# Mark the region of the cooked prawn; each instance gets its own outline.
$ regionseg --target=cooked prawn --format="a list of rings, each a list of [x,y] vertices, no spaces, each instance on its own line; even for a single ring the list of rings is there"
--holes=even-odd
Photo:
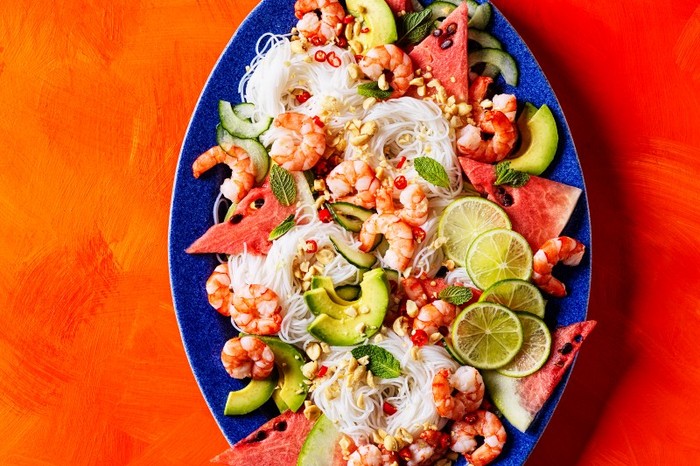
[[[488,163],[494,163],[503,159],[509,155],[515,145],[517,138],[517,133],[515,125],[501,112],[497,111],[492,111],[486,113],[482,120],[482,125],[491,127],[494,133],[492,138],[488,139],[482,139],[482,129],[473,125],[467,125],[459,131],[457,142],[457,149],[460,154],[477,161]]]
[[[418,308],[422,308],[424,306],[429,303],[429,298],[421,283],[419,279],[415,277],[409,277],[402,280],[402,287],[405,292],[407,297],[411,300],[415,302]]]
[[[274,125],[282,129],[282,134],[274,140],[269,155],[281,167],[291,171],[301,171],[310,169],[317,163],[326,150],[326,139],[324,129],[316,124],[312,117],[297,112],[287,112],[277,116],[274,121]]]
[[[393,90],[391,98],[401,97],[408,90],[410,81],[413,79],[413,64],[409,55],[396,45],[390,44],[386,44],[377,46],[368,51],[364,57],[360,60],[359,65],[361,69],[370,79],[377,80],[383,75],[385,80]]]
[[[555,265],[560,262],[568,266],[575,266],[579,264],[585,252],[585,246],[580,242],[570,237],[564,236],[547,240],[533,256],[533,273],[532,278],[534,282],[539,288],[553,296],[558,297],[562,297],[566,296],[566,286],[552,275],[552,270]]]
[[[255,175],[252,162],[247,152],[238,146],[232,146],[227,153],[218,145],[203,153],[193,162],[192,169],[195,178],[199,178],[202,174],[216,165],[223,163],[227,165],[231,168],[232,172],[230,177],[224,180],[220,189],[223,196],[235,203],[242,199],[255,184]]]
[[[398,458],[395,453],[373,444],[365,444],[367,445],[362,445],[349,456],[347,466],[389,466],[398,464]]]
[[[316,45],[323,45],[336,38],[336,27],[341,24],[345,16],[345,11],[341,4],[336,0],[297,0],[295,4],[295,15],[299,20],[296,27],[304,37],[310,40]]]
[[[434,464],[445,455],[449,446],[449,435],[435,430],[425,430],[420,435],[413,443],[401,450],[399,454],[406,462],[407,466],[426,466]]]
[[[468,92],[468,102],[472,109],[472,117],[477,125],[481,123],[482,117],[485,110],[480,104],[485,99],[489,89],[489,87],[493,82],[492,78],[484,76],[477,76],[470,85]]]
[[[463,420],[455,422],[451,429],[451,450],[463,454],[468,462],[475,466],[482,466],[491,462],[500,454],[507,439],[506,431],[498,417],[489,411],[480,410],[470,414]],[[483,438],[483,444],[479,447],[477,437]]]
[[[466,414],[478,409],[482,403],[485,391],[483,380],[478,370],[469,366],[461,366],[452,375],[448,369],[441,369],[435,376],[432,383],[433,398],[438,412],[441,416],[455,420],[461,420]]]
[[[248,333],[259,335],[269,335],[277,333],[280,329],[282,319],[281,310],[278,297],[276,293],[263,285],[253,284],[236,289],[233,297],[231,309],[231,316],[236,325],[244,331]]]
[[[348,202],[365,208],[370,209],[375,207],[375,194],[380,186],[380,182],[376,177],[374,169],[366,162],[359,160],[348,160],[342,162],[334,168],[327,176],[326,181],[328,188],[337,201]]]
[[[422,329],[429,336],[439,331],[440,327],[448,327],[452,323],[456,316],[456,306],[445,301],[437,300],[431,303],[423,305],[420,309],[413,322],[413,329],[417,330]]]
[[[222,364],[231,377],[239,379],[250,377],[257,380],[267,378],[271,373],[274,367],[274,355],[269,346],[259,339],[252,336],[234,337],[227,341],[224,346],[221,355]]]
[[[384,261],[387,266],[401,272],[408,266],[415,250],[415,242],[411,227],[397,216],[393,214],[372,214],[363,224],[359,237],[361,243],[360,248],[363,252],[368,252],[375,242],[377,235],[383,234],[389,245],[389,247],[384,256]]]
[[[230,316],[230,308],[232,301],[233,294],[232,294],[228,263],[222,263],[215,268],[211,275],[207,280],[206,285],[206,289],[208,296],[208,300],[210,304],[216,311],[225,316]]]
[[[499,94],[493,96],[492,100],[493,104],[492,110],[499,111],[506,115],[509,121],[514,122],[517,110],[517,101],[515,95],[511,94]]]
[[[412,184],[402,190],[399,198],[402,208],[397,211],[394,203],[393,194],[393,188],[390,186],[383,186],[377,190],[376,201],[376,206],[377,210],[380,214],[387,213],[394,213],[405,222],[412,226],[421,226],[428,220],[428,214],[429,204],[426,196],[419,184]]]

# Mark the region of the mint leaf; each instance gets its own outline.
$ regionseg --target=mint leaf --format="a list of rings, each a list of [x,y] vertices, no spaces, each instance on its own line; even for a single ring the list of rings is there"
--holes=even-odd
[[[432,28],[432,9],[426,9],[419,12],[408,13],[398,19],[398,38],[397,43],[404,46],[411,44],[416,44],[422,41],[430,32]]]
[[[393,94],[393,90],[390,86],[388,90],[380,89],[377,82],[373,81],[372,82],[364,83],[358,86],[358,94],[359,94],[365,97],[372,97],[383,100],[383,99],[387,99]]]
[[[294,213],[288,217],[280,224],[271,231],[268,238],[269,242],[279,238],[285,234],[295,226]]]
[[[510,168],[510,161],[499,162],[495,167],[496,173],[496,178],[495,185],[508,185],[517,188],[524,186],[529,181],[530,175],[524,172],[521,172]]]
[[[449,188],[450,184],[449,178],[447,173],[443,166],[441,165],[435,160],[429,157],[419,157],[414,160],[414,166],[419,175],[431,184],[445,188]]]
[[[289,206],[295,202],[297,194],[296,185],[292,176],[288,171],[276,164],[273,164],[270,171],[270,184],[272,192],[281,204],[285,206]]]
[[[359,359],[365,356],[369,356],[369,361],[368,368],[375,376],[386,379],[401,376],[401,370],[399,361],[388,351],[376,345],[364,345],[355,348],[350,352],[355,359]]]
[[[441,291],[438,295],[439,299],[455,305],[461,305],[469,301],[472,297],[472,293],[471,289],[465,287],[459,286],[448,286]]]

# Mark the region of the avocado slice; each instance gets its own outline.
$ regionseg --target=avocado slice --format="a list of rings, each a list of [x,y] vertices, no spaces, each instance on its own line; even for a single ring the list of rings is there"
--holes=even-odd
[[[336,290],[330,277],[322,276],[313,276],[311,283],[311,289],[317,289],[321,288],[326,290],[332,300],[336,303],[345,306],[354,305],[353,301],[345,299],[338,295]],[[343,317],[339,317],[333,316],[337,318]],[[311,310],[314,312],[314,309]]]
[[[345,346],[355,345],[378,332],[381,326],[389,304],[389,286],[384,269],[375,269],[365,273],[360,284],[362,297],[348,305],[339,304],[332,299],[325,288],[320,288],[309,290],[304,294],[304,298],[312,313],[317,316],[307,329],[315,337],[332,345]],[[365,313],[358,312],[365,306],[370,310]],[[348,308],[354,307],[354,312]]]
[[[285,407],[295,412],[302,406],[308,391],[308,386],[305,382],[306,380],[302,372],[302,367],[305,363],[305,359],[303,355],[298,349],[291,345],[286,343],[275,337],[255,336],[268,345],[274,354],[278,375],[278,382],[276,386],[280,387],[271,394],[275,403],[282,413]]]
[[[396,24],[393,13],[385,0],[346,0],[347,8],[352,15],[363,25],[363,29],[368,32],[362,32],[353,38],[363,45],[363,54],[377,46],[395,42],[398,38]]]
[[[228,396],[224,410],[224,415],[243,415],[249,413],[263,405],[271,396],[277,385],[277,377],[274,375],[265,379],[259,380],[251,380],[247,386],[237,391],[231,391]]]
[[[335,425],[329,418],[322,414],[317,420],[305,440],[298,457],[297,466],[326,466],[336,464],[333,460],[337,457],[339,447],[338,443],[342,435]]]
[[[558,143],[558,132],[556,122],[552,113],[548,106],[544,105],[537,110],[533,105],[528,103],[518,119],[518,127],[521,137],[521,145],[518,151],[510,162],[510,168],[534,175],[540,175],[550,164],[556,154]]]

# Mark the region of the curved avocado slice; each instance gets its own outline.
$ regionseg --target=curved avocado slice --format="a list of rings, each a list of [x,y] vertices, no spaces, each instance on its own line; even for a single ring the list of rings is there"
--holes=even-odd
[[[558,132],[556,122],[552,113],[548,106],[544,105],[533,113],[536,108],[528,103],[518,119],[518,127],[521,137],[521,147],[510,162],[510,168],[534,175],[540,175],[551,163],[556,153],[558,145]]]
[[[228,396],[224,410],[224,415],[243,415],[249,413],[263,405],[271,396],[277,385],[277,377],[274,375],[265,379],[259,380],[251,380],[247,386],[237,391],[231,391]]]
[[[336,454],[336,450],[339,448],[338,443],[342,434],[340,432],[329,418],[322,414],[316,421],[313,427],[307,436],[298,457],[297,466],[326,466],[333,465]]]
[[[354,303],[339,296],[336,291],[331,278],[324,276],[313,276],[311,283],[311,289],[318,289],[320,288],[325,289],[329,296],[335,303],[346,306],[353,305]],[[316,315],[315,309],[311,309],[312,313]]]
[[[375,269],[365,273],[360,284],[361,290],[361,298],[348,305],[339,304],[332,299],[325,288],[320,288],[309,290],[304,294],[304,298],[311,311],[317,316],[307,329],[315,337],[332,345],[345,346],[355,345],[378,332],[384,319],[389,303],[389,286],[385,271],[381,269]],[[362,314],[361,310],[366,307],[369,311]]]
[[[281,412],[284,412],[281,408],[285,407],[295,412],[302,406],[308,391],[308,386],[305,382],[306,380],[302,372],[302,367],[305,362],[303,354],[292,345],[282,342],[278,337],[255,336],[267,344],[274,354],[278,375],[278,383],[276,384],[279,388],[272,397]],[[278,399],[283,403],[278,403]]]
[[[396,24],[393,13],[385,0],[346,0],[347,8],[357,21],[361,21],[363,28],[368,32],[362,32],[353,38],[363,45],[363,54],[376,46],[392,43],[398,39]]]

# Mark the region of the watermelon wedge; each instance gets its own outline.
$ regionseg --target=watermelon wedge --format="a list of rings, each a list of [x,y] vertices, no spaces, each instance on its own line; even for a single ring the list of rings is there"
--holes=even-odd
[[[416,68],[422,69],[424,73],[429,70],[434,78],[438,79],[449,95],[453,95],[458,101],[466,101],[468,96],[469,79],[468,75],[469,69],[467,53],[468,35],[468,11],[466,2],[462,2],[442,23],[440,27],[441,32],[438,36],[431,34],[416,46],[409,54]]]
[[[286,466],[295,465],[303,444],[313,425],[303,414],[288,411],[264,424],[257,430],[211,460],[211,463],[221,465],[235,465]]]
[[[394,14],[394,16],[398,17],[404,13],[408,13],[413,12],[414,8],[411,0],[386,0],[387,4]]]
[[[253,188],[239,203],[230,221],[216,224],[211,227],[185,251],[189,253],[207,253],[240,254],[246,245],[248,253],[257,254],[267,254],[272,244],[268,239],[270,232],[290,215],[296,213],[296,205],[286,206],[281,205],[272,192],[268,182],[265,182],[261,187]],[[254,209],[253,204],[261,199],[264,203],[260,208]]]
[[[553,392],[572,363],[582,344],[596,325],[596,321],[586,321],[559,328],[552,333],[552,348],[549,358],[540,370],[529,376],[522,378],[513,378],[502,375],[494,371],[483,371],[482,375],[488,391],[494,403],[512,425],[522,432],[526,431],[542,407]]]
[[[486,195],[488,199],[500,205],[507,212],[512,224],[512,229],[525,237],[533,250],[537,251],[544,242],[559,235],[567,223],[581,194],[581,189],[532,175],[525,186],[517,188],[501,185],[495,186],[496,174],[494,165],[478,162],[465,157],[459,157],[460,163],[466,175],[477,191]]]

